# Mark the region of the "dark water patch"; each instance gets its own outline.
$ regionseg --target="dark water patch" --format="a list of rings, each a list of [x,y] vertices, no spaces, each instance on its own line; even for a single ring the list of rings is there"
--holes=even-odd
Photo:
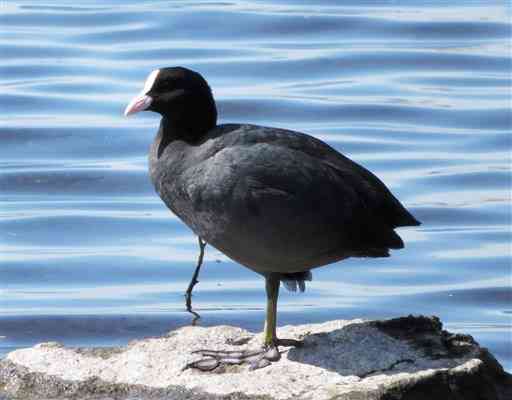
[[[249,56],[256,58],[262,54],[256,49],[252,49],[242,48],[232,49],[220,47],[216,48],[208,48],[194,47],[186,48],[174,47],[156,48],[152,46],[149,48],[141,48],[119,51],[114,58],[131,61],[132,60],[147,60],[148,58],[160,60],[185,59],[191,60],[196,59],[208,59],[237,58],[241,58]]]
[[[21,45],[17,43],[2,43],[0,46],[0,52],[2,53],[4,60],[16,58],[17,59],[22,59],[26,58],[33,59],[36,57],[40,57],[49,58],[54,57],[57,59],[80,56],[89,53],[86,49],[73,47],[63,46],[56,44],[44,46],[26,45]]]
[[[377,152],[381,153],[407,151],[407,149],[410,149],[411,144],[406,142],[407,143],[389,143],[376,141],[372,143],[366,142],[360,143],[356,141],[352,141],[347,143],[340,143],[336,146],[332,146],[339,149],[343,148],[342,152],[354,153],[363,152]],[[400,169],[400,166],[396,167]]]
[[[35,243],[39,245],[48,245],[56,242],[55,232],[58,232],[59,246],[88,245],[105,243],[105,240],[110,240],[112,244],[128,238],[167,234],[172,231],[174,235],[183,230],[182,225],[176,218],[171,218],[170,211],[167,219],[165,213],[162,218],[156,218],[152,215],[136,214],[129,216],[122,214],[116,218],[114,211],[111,215],[95,216],[93,212],[88,215],[74,215],[70,211],[67,216],[48,216],[43,214],[35,218],[23,218],[4,221],[0,221],[1,232],[0,237],[6,244],[8,238],[10,244],[23,243]],[[7,238],[14,233],[15,237]]]
[[[68,292],[68,296],[60,299],[58,292],[49,293],[53,296],[40,297],[36,294],[32,297],[33,293],[27,292],[25,297],[20,297],[10,301],[9,308],[17,311],[29,309],[34,300],[38,302],[40,309],[52,310],[55,313],[63,312],[69,308],[86,313],[91,310],[103,308],[117,310],[125,309],[133,306],[135,300],[138,307],[145,309],[150,309],[153,304],[150,299],[146,300],[141,296],[134,294],[128,298],[118,297],[110,295],[106,293],[97,295],[86,299],[80,297],[78,291],[74,292],[72,290]],[[183,298],[183,292],[179,293],[169,293],[166,297],[162,296],[160,300],[164,300],[168,297],[173,299],[175,303]],[[181,311],[183,306],[179,307],[165,306],[170,311]],[[74,293],[77,297],[71,297]]]
[[[100,343],[112,345],[119,344],[124,344],[131,340],[145,336],[153,336],[162,335],[179,326],[189,323],[189,318],[184,313],[171,316],[145,316],[141,315],[135,316],[100,316],[94,315],[86,316],[46,316],[2,317],[0,321],[0,332],[7,338],[4,342],[8,341],[19,346],[29,346],[37,343],[49,341],[58,341],[70,345],[76,345],[85,346]]]
[[[132,198],[123,196],[107,197],[100,197],[96,198],[89,196],[85,198],[81,196],[67,198],[64,196],[57,199],[50,195],[37,196],[25,195],[18,195],[9,199],[5,198],[2,199],[2,218],[5,220],[9,219],[7,213],[25,213],[24,218],[36,218],[42,215],[49,216],[49,217],[63,214],[76,215],[80,215],[84,212],[91,216],[98,215],[108,215],[113,216],[125,213],[130,213],[141,216],[151,216],[159,213],[163,211],[170,213],[166,206],[155,195],[146,197],[140,196],[136,196]]]
[[[480,151],[487,150],[491,150],[500,151],[504,149],[510,149],[512,146],[512,136],[508,133],[500,133],[498,134],[494,134],[488,135],[478,138],[471,137],[465,140],[462,146],[466,151],[474,151],[476,148]],[[459,142],[459,148],[461,147]]]
[[[352,126],[348,123],[341,126],[337,126],[317,127],[309,128],[309,133],[316,135],[330,143],[344,143],[346,134],[352,139],[362,143],[374,141],[380,141],[384,142],[388,140],[393,141],[429,146],[437,144],[440,145],[445,143],[454,144],[464,143],[472,139],[476,139],[486,138],[493,135],[500,136],[506,136],[506,132],[500,132],[480,130],[476,132],[468,132],[464,130],[459,130],[455,132],[445,128],[437,128],[423,127],[425,130],[415,129],[406,125],[393,127],[378,126],[364,127],[356,125]]]
[[[38,113],[45,113],[43,112],[53,113],[57,110],[66,110],[67,113],[77,112],[87,114],[89,111],[90,115],[83,119],[92,118],[98,115],[122,115],[122,106],[111,102],[102,102],[99,108],[97,100],[87,99],[78,97],[73,97],[69,98],[39,95],[39,96],[32,95],[10,94],[5,94],[0,104],[6,113],[14,114],[18,112],[36,111]]]
[[[438,285],[447,285],[467,282],[472,274],[478,274],[479,279],[498,279],[508,276],[510,266],[507,254],[500,254],[495,256],[488,254],[463,261],[458,259],[444,259],[434,255],[430,256],[424,251],[424,257],[420,260],[413,256],[401,258],[398,254],[394,254],[394,260],[381,260],[369,262],[358,260],[341,263],[314,273],[322,281],[341,278],[344,283],[360,285],[371,287],[396,287],[398,293],[410,284],[412,277],[414,277],[414,284],[418,286],[417,291],[426,290],[431,291]],[[415,248],[408,246],[409,251],[414,252]],[[432,247],[436,250],[435,243]],[[310,285],[314,288],[316,284]]]
[[[512,287],[497,287],[493,288],[460,290],[454,290],[449,292],[439,293],[435,296],[438,296],[438,302],[446,302],[446,295],[448,295],[450,303],[460,305],[464,305],[470,307],[474,307],[485,308],[489,307],[498,308],[503,308],[512,302]]]
[[[442,41],[460,38],[469,39],[481,39],[482,36],[504,38],[510,36],[510,25],[506,23],[488,22],[457,22],[453,21],[443,22],[436,22],[432,21],[426,22],[420,22],[416,21],[411,23],[406,22],[399,28],[403,38],[407,38],[408,35],[416,40],[429,39],[437,39]]]
[[[109,31],[120,25],[132,23],[140,20],[138,15],[120,7],[108,9],[104,8],[77,7],[67,8],[58,7],[57,9],[43,5],[38,8],[24,6],[22,12],[7,14],[2,19],[3,30],[9,27],[21,28],[26,27],[37,27],[40,29],[45,29],[46,34],[53,32],[58,35],[66,32],[66,28],[70,28],[76,32],[83,32],[89,29],[96,29],[103,26]],[[52,11],[50,12],[37,12],[39,11]],[[65,11],[67,12],[61,13],[57,11]]]
[[[382,157],[379,152],[375,153],[367,152],[360,154],[353,154],[352,158],[359,161],[367,168],[381,174],[388,173],[397,174],[399,180],[406,180],[410,174],[409,179],[413,178],[416,189],[423,190],[428,189],[428,186],[424,185],[422,181],[416,181],[418,174],[427,178],[432,175],[449,174],[455,175],[459,172],[457,168],[461,165],[467,164],[466,157],[459,159],[454,156],[450,159],[449,145],[445,149],[444,158],[438,148],[436,152],[437,158],[429,157],[429,155],[435,155],[428,151],[430,146],[423,146],[420,144],[416,146],[409,144],[409,151],[388,152],[389,157]],[[336,149],[345,148],[346,143],[340,148],[335,144]],[[377,159],[371,157],[379,154]]]
[[[56,5],[41,5],[23,4],[18,6],[19,9],[26,10],[47,11],[54,12],[70,12],[72,13],[99,10],[103,9],[99,6],[95,6],[76,5],[72,6]]]
[[[349,101],[354,101],[351,99],[366,99],[374,101],[378,99],[383,102],[396,103],[405,103],[410,102],[409,96],[416,96],[416,103],[422,101],[421,98],[427,99],[425,90],[418,94],[417,88],[407,87],[403,85],[394,85],[374,83],[373,84],[361,83],[356,84],[352,83],[337,83],[313,85],[307,82],[303,85],[297,84],[290,88],[287,84],[282,90],[278,90],[280,97],[294,97],[306,99],[308,98],[322,100],[338,101],[342,103]],[[450,100],[454,100],[454,96],[450,96]]]
[[[148,128],[142,127],[94,127],[84,128],[80,126],[44,128],[16,127],[0,128],[0,135],[3,145],[0,151],[1,158],[16,162],[15,160],[26,160],[28,156],[33,160],[32,165],[38,168],[43,168],[53,160],[52,164],[62,170],[70,169],[77,165],[88,163],[90,168],[94,167],[95,161],[100,168],[105,165],[106,160],[111,160],[110,165],[118,163],[129,165],[130,163],[145,162],[147,158],[143,151],[148,151],[151,142],[156,134],[157,124]],[[15,164],[17,168],[28,168],[31,164],[24,163]]]
[[[260,310],[264,309],[264,302],[265,296],[263,287],[265,283],[261,282],[261,288],[248,288],[236,289],[236,282],[226,288],[221,285],[215,290],[199,289],[195,295],[195,300],[199,305],[206,301],[210,304],[215,305],[212,307],[220,310],[232,308],[235,309],[243,309],[247,307]],[[143,302],[150,302],[155,301],[172,303],[181,302],[184,296],[183,295],[186,285],[183,285],[183,289],[175,293],[166,291],[146,293],[140,296],[139,300]],[[240,295],[243,295],[244,301],[240,302]],[[208,308],[213,309],[210,305]]]
[[[425,223],[426,226],[481,226],[507,224],[510,220],[511,212],[507,205],[492,205],[487,207],[470,208],[452,207],[419,207],[415,209],[417,218]]]
[[[99,76],[102,81],[107,78],[115,76],[115,71],[125,70],[123,74],[129,79],[130,75],[133,79],[140,78],[141,73],[129,69],[127,64],[120,61],[117,62],[113,61],[101,63],[95,62],[97,57],[82,58],[78,57],[73,59],[65,59],[60,60],[51,59],[44,62],[40,62],[35,58],[29,61],[25,60],[16,64],[2,64],[0,61],[0,75],[3,81],[11,81],[15,79],[33,79],[35,76],[49,78],[59,78],[72,76],[77,77],[92,77]]]
[[[512,232],[506,229],[502,231],[492,230],[475,231],[467,232],[462,232],[456,233],[464,236],[463,237],[464,241],[470,245],[472,241],[476,245],[484,243],[512,243]],[[507,228],[506,223],[502,227]]]
[[[239,61],[223,64],[194,62],[190,64],[205,74],[221,78],[223,83],[235,76],[245,80],[268,83],[274,81],[281,83],[288,82],[295,82],[306,79],[324,79],[328,76],[337,79],[351,77],[363,78],[369,74],[380,76],[395,73],[403,75],[410,73],[429,73],[434,70],[457,73],[478,73],[483,74],[498,73],[507,74],[511,68],[509,58],[496,56],[419,51],[366,51],[350,49],[342,50],[337,49],[327,56],[322,54],[314,53],[307,57],[302,56],[268,61]]]
[[[433,85],[446,88],[447,87],[459,87],[466,88],[470,87],[479,88],[501,88],[508,89],[512,84],[511,78],[483,77],[478,77],[468,76],[464,77],[450,76],[448,77],[418,77],[400,78],[399,82],[425,85]]]
[[[0,130],[0,135],[6,144],[0,151],[7,155],[2,159],[17,162],[25,152],[35,165],[55,162],[60,164],[82,165],[88,162],[97,161],[99,165],[145,158],[146,154],[140,152],[138,146],[149,151],[149,145],[156,134],[157,126],[146,126],[139,124],[132,126],[119,126],[112,130],[111,128],[117,125],[115,118],[105,118],[101,115],[61,115],[62,119],[50,114],[32,114],[26,116],[26,125],[38,124],[40,127],[36,129],[26,128],[21,124],[9,125]],[[84,124],[92,127],[87,130],[81,129]],[[44,130],[53,125],[52,129]],[[112,159],[111,163],[106,161]],[[23,163],[22,158],[19,163]]]
[[[57,95],[64,97],[88,97],[96,95],[103,95],[111,96],[115,94],[121,96],[125,93],[120,91],[120,87],[124,87],[128,90],[133,88],[133,86],[119,81],[112,82],[107,80],[101,80],[96,78],[92,80],[86,77],[76,78],[46,79],[42,79],[30,81],[15,81],[9,82],[3,85],[7,90],[14,94],[19,91],[35,96],[43,96],[54,97]]]
[[[21,128],[0,128],[0,132],[2,143],[5,144],[17,143],[18,142],[22,144],[28,142],[36,140],[44,141],[47,140],[53,136],[56,137],[64,137],[72,135],[74,131],[69,131],[67,132],[60,129],[53,128],[49,129],[33,129],[29,127],[25,127]]]
[[[455,0],[449,3],[441,2],[433,2],[430,0],[380,0],[377,2],[374,0],[286,0],[276,0],[270,4],[276,4],[297,7],[302,10],[301,6],[306,6],[315,5],[339,7],[343,10],[346,7],[351,7],[346,11],[362,12],[367,13],[369,8],[376,8],[383,11],[388,10],[393,10],[396,5],[402,12],[408,9],[416,11],[427,11],[432,8],[444,11],[449,11],[452,7],[463,6],[469,9],[473,8],[480,9],[483,3],[479,0]],[[504,4],[499,0],[490,0],[484,4],[487,6],[498,6]],[[262,8],[270,5],[266,0],[255,0],[253,3],[260,4]]]
[[[5,261],[0,264],[0,275],[9,281],[11,288],[21,291],[26,289],[27,293],[42,290],[46,287],[51,288],[67,287],[72,288],[91,288],[112,285],[134,285],[132,291],[137,292],[137,285],[148,284],[172,284],[175,292],[184,293],[196,265],[197,251],[193,242],[186,251],[182,246],[179,250],[181,254],[176,254],[176,244],[172,237],[160,238],[161,247],[158,251],[163,259],[151,258],[151,251],[143,258],[143,250],[140,244],[140,252],[135,244],[120,250],[119,254],[110,255],[102,255],[102,251],[107,252],[108,248],[95,247],[96,255],[60,258],[46,260],[42,257],[28,262],[21,257],[18,261]],[[207,258],[200,278],[201,282],[210,282],[222,292],[225,288],[232,288],[237,281],[250,281],[258,278],[251,271],[236,265],[232,262],[218,262]],[[198,291],[204,291],[201,284],[197,286]],[[126,254],[128,249],[132,251],[131,255]],[[112,297],[116,296],[116,292],[111,292]]]
[[[487,346],[504,365],[504,367],[510,369],[510,317],[499,313],[489,313],[490,309],[499,310],[509,305],[511,292],[510,287],[489,287],[485,288],[468,289],[420,294],[412,296],[406,295],[400,295],[374,300],[378,308],[388,310],[388,312],[396,312],[400,307],[400,303],[404,304],[402,311],[406,313],[410,310],[416,315],[422,314],[427,315],[438,315],[445,323],[445,329],[454,332],[470,334],[483,346]]]
[[[59,171],[16,173],[9,173],[0,175],[0,185],[2,186],[4,193],[46,193],[58,191],[64,194],[69,193],[86,195],[97,194],[107,195],[111,194],[122,193],[126,195],[135,194],[154,194],[154,189],[150,182],[146,171],[124,171],[122,174],[117,171],[106,170],[100,171],[94,170],[90,171],[86,170],[80,171]]]
[[[500,316],[488,312],[490,306],[501,308],[506,306],[506,301],[510,296],[510,287],[496,287],[473,288],[445,291],[434,291],[411,295],[397,293],[393,295],[377,297],[372,300],[376,308],[393,313],[399,312],[401,303],[404,307],[400,312],[406,314],[410,312],[416,315],[437,315],[448,324],[460,324],[466,326],[474,325],[474,332],[479,326],[484,329],[501,331],[505,328],[511,319],[504,314]],[[472,298],[473,292],[483,302],[481,307]],[[494,296],[501,296],[497,301]]]
[[[508,171],[494,170],[490,169],[488,170],[473,172],[465,172],[461,171],[454,173],[439,171],[432,171],[429,175],[422,179],[425,185],[434,185],[455,187],[459,190],[469,189],[474,188],[497,189],[510,186],[511,180],[510,172]]]
[[[0,269],[2,276],[9,280],[11,286],[20,291],[27,290],[27,298],[31,298],[30,293],[37,292],[36,288],[45,286],[57,288],[61,287],[76,288],[77,292],[80,287],[99,287],[109,285],[164,283],[170,283],[183,282],[181,293],[183,293],[193,272],[194,264],[193,252],[189,262],[169,261],[165,262],[142,258],[137,256],[127,257],[121,253],[110,257],[101,255],[102,248],[98,248],[95,252],[100,255],[73,257],[68,257],[64,259],[44,260],[36,260],[27,265],[22,259],[16,262],[4,262]],[[117,295],[113,292],[109,296],[113,298]],[[173,243],[171,238],[168,243]],[[73,297],[72,293],[68,298]]]
[[[373,18],[357,15],[308,15],[306,19],[301,15],[265,12],[261,13],[224,10],[220,11],[206,10],[199,12],[192,10],[182,10],[174,8],[165,10],[160,14],[153,14],[151,19],[152,25],[139,32],[137,40],[159,39],[169,39],[163,26],[172,26],[174,40],[207,39],[213,37],[218,39],[229,38],[233,41],[253,39],[263,40],[276,37],[280,39],[288,37],[294,40],[313,40],[330,36],[357,41],[369,38],[411,40],[433,40],[480,39],[483,35],[494,38],[506,38],[509,34],[508,24],[496,22],[477,21],[452,21],[446,22],[402,21],[397,19]],[[101,36],[95,33],[84,33],[81,39],[124,42],[129,38],[118,31],[110,31]],[[102,23],[102,17],[107,20],[113,16],[107,14],[99,16],[99,22]],[[233,35],[238,31],[244,31],[243,35]],[[225,24],[227,17],[231,23]],[[43,24],[51,21],[42,20]]]
[[[220,112],[226,120],[236,121],[247,120],[251,122],[260,123],[270,119],[281,123],[302,120],[306,123],[317,123],[325,121],[344,123],[355,121],[366,121],[371,122],[378,120],[384,123],[412,123],[434,127],[450,127],[472,129],[507,129],[512,121],[511,116],[501,109],[485,109],[486,118],[482,120],[481,115],[484,111],[476,109],[470,110],[446,110],[427,107],[415,107],[379,104],[334,104],[326,102],[305,102],[286,100],[246,99],[219,100]]]

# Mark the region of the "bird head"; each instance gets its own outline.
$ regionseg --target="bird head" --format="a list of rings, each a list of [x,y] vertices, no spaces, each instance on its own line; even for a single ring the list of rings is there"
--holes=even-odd
[[[198,73],[183,67],[170,67],[153,70],[148,76],[141,92],[131,100],[124,111],[125,117],[141,111],[153,111],[159,113],[169,122],[173,129],[196,137],[215,127],[217,118],[217,111],[211,90],[205,79]]]

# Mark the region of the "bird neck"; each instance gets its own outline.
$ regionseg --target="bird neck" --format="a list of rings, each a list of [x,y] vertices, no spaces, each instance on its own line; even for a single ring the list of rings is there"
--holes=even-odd
[[[168,145],[176,141],[180,141],[185,142],[189,145],[196,145],[202,142],[202,140],[211,129],[215,128],[216,122],[213,124],[201,126],[186,124],[181,121],[163,116],[160,123],[159,131],[157,137],[158,144],[157,155],[158,159]]]
[[[217,112],[215,102],[210,91],[199,94],[185,94],[180,97],[180,101],[170,104],[169,107],[161,112],[162,118],[161,128],[163,128],[163,135],[169,140],[180,139],[192,144],[201,140],[211,129],[215,128],[217,121]]]

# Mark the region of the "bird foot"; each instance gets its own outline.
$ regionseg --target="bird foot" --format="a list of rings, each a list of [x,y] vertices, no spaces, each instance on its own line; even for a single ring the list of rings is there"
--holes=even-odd
[[[218,366],[239,365],[249,364],[249,369],[254,370],[266,367],[272,363],[278,361],[281,357],[278,347],[279,345],[288,347],[292,346],[299,347],[303,345],[302,341],[290,339],[277,339],[272,345],[266,345],[259,350],[226,351],[222,350],[197,350],[192,353],[199,354],[204,357],[197,361],[188,364],[185,369],[191,368],[206,372],[215,370]]]

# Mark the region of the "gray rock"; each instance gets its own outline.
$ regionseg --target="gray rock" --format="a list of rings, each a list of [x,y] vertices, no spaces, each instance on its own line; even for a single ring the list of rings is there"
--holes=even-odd
[[[229,365],[207,373],[185,368],[190,362],[197,360],[198,355],[191,352],[203,348],[230,350],[251,349],[259,347],[261,337],[239,328],[224,326],[206,328],[194,326],[181,328],[162,337],[135,341],[122,348],[67,348],[55,342],[43,343],[30,348],[13,351],[0,363],[0,399],[218,399],[409,400],[499,400],[512,399],[512,379],[486,349],[482,348],[468,335],[452,334],[443,330],[439,319],[411,316],[387,321],[332,321],[320,324],[281,327],[278,331],[279,337],[305,340],[303,348],[282,348],[282,360],[262,369],[251,371],[247,365]]]

